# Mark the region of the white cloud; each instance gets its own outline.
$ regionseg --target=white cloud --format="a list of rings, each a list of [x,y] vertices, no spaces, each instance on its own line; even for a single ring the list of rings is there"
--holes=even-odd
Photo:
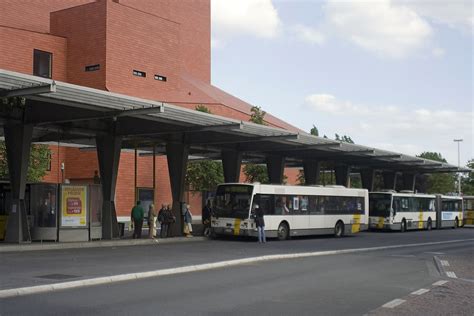
[[[466,30],[472,32],[474,25],[473,3],[472,0],[429,0],[431,1],[423,0],[401,0],[402,3],[416,11],[420,15],[425,17],[436,23],[444,24],[456,29]]]
[[[297,38],[304,42],[321,45],[325,42],[325,37],[322,32],[316,29],[300,24],[299,24],[292,27],[292,31],[293,31]]]
[[[376,53],[382,56],[386,56],[394,58],[401,58],[411,54],[426,45],[432,34],[432,30],[429,24],[422,18],[411,8],[389,0],[367,1],[348,1],[328,0],[324,8],[328,26],[337,32],[342,37],[347,39],[356,45],[368,51]]]
[[[445,50],[441,48],[437,47],[432,50],[432,52],[433,56],[438,57],[443,57],[445,54]]]
[[[239,35],[246,34],[261,38],[273,38],[278,35],[281,23],[278,13],[271,0],[240,0],[236,1],[222,0],[212,0],[211,5],[212,32],[214,40],[220,40]]]
[[[323,124],[320,124],[320,132],[329,134],[335,132],[349,135],[358,143],[394,151],[415,155],[425,151],[441,152],[445,158],[452,163],[457,163],[457,152],[452,140],[456,138],[464,138],[464,145],[462,153],[463,161],[472,158],[474,148],[470,148],[469,144],[473,144],[474,113],[470,112],[463,112],[452,110],[449,106],[439,109],[429,109],[421,107],[408,106],[404,107],[396,106],[374,106],[358,104],[345,100],[340,100],[331,94],[313,94],[306,97],[304,108],[313,112]],[[327,129],[336,124],[341,129],[332,131]]]

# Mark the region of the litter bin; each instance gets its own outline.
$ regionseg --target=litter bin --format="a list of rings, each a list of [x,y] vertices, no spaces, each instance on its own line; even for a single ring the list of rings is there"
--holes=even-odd
[[[125,223],[120,222],[118,223],[119,231],[119,237],[123,237],[124,235]]]

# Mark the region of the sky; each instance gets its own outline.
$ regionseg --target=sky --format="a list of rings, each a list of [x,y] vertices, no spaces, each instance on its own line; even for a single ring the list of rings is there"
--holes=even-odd
[[[457,143],[453,139],[464,139],[460,144],[460,163],[463,167],[469,159],[474,159],[473,72],[474,8],[471,0],[211,0],[211,20],[212,84],[270,113],[307,132],[315,125],[321,134],[333,138],[336,133],[349,136],[358,144],[414,155],[427,151],[440,153],[451,164],[458,165]]]

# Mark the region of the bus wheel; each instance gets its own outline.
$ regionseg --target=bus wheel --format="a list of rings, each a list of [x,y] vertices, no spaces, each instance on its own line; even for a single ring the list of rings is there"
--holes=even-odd
[[[344,234],[344,225],[342,221],[338,221],[335,226],[334,231],[335,237],[342,237]]]
[[[279,228],[278,226],[277,236],[278,240],[284,240],[288,239],[289,233],[289,229],[287,224],[285,223],[280,223]]]
[[[428,220],[427,226],[427,230],[429,231],[432,230],[432,221],[430,217]]]
[[[406,226],[406,222],[404,218],[401,223],[401,232],[406,232],[407,228]]]

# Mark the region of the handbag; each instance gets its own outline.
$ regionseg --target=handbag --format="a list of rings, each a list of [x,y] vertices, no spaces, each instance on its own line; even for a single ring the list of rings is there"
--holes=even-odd
[[[184,234],[187,235],[190,233],[188,224],[186,223],[185,222],[183,229]]]

